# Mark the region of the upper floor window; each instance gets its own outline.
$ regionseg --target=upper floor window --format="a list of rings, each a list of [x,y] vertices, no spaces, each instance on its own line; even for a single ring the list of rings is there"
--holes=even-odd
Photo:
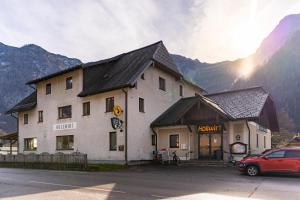
[[[114,104],[114,97],[109,97],[111,98],[106,98],[106,112],[113,112]]]
[[[144,105],[144,99],[143,98],[139,98],[139,112],[145,112]]]
[[[72,77],[68,77],[67,79],[66,77],[66,90],[71,89],[72,89],[72,85],[73,81],[72,82]]]
[[[72,106],[70,105],[62,107],[60,107],[58,109],[58,118],[60,119],[71,118],[72,116]]]
[[[24,141],[24,150],[27,151],[33,151],[37,150],[37,138],[25,138]]]
[[[38,111],[38,122],[43,122],[43,111]]]
[[[90,102],[84,102],[83,105],[83,116],[91,115],[90,114]]]
[[[28,114],[24,114],[23,118],[24,116],[24,124],[28,124]]]
[[[51,83],[47,83],[49,84],[46,84],[46,95],[51,94]]]
[[[159,89],[160,89],[164,91],[166,91],[166,82],[164,78],[159,77]]]
[[[183,96],[183,86],[181,84],[179,87],[179,94],[182,98]]]

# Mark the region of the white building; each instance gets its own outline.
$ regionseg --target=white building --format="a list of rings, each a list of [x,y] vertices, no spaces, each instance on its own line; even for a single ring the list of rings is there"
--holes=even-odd
[[[121,162],[153,159],[153,151],[163,149],[176,150],[182,159],[219,158],[226,160],[231,144],[238,144],[232,148],[247,146],[244,153],[255,152],[260,152],[271,147],[271,131],[278,130],[275,108],[269,95],[262,88],[254,88],[211,95],[203,96],[204,90],[183,78],[162,42],[157,43],[101,61],[84,64],[27,82],[31,85],[35,85],[36,90],[6,113],[18,114],[19,152],[24,153],[60,152],[69,153],[77,151],[87,154],[90,161],[98,161]],[[208,127],[213,124],[214,128]]]

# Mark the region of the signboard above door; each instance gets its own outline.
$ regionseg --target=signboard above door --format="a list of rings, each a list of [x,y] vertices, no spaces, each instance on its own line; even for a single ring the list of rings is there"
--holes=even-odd
[[[220,124],[201,124],[203,125],[198,125],[197,129],[199,133],[203,134],[208,133],[222,133],[223,131],[223,126]]]

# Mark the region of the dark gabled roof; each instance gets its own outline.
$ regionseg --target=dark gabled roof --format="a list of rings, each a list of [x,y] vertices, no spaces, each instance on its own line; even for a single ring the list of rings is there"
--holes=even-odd
[[[47,80],[57,76],[60,75],[73,71],[74,71],[81,68],[81,65],[76,65],[76,66],[68,68],[64,70],[59,71],[45,76],[32,80],[27,82],[26,84],[35,84],[41,81]]]
[[[269,95],[263,88],[259,87],[252,87],[254,88],[250,88],[225,92],[218,93],[206,95],[209,99],[211,99],[224,109],[224,110],[236,119],[258,118],[259,117],[264,106],[269,96]]]
[[[1,140],[18,140],[18,133],[16,132],[14,133],[12,133],[1,136],[0,137]]]
[[[6,114],[10,114],[16,112],[24,111],[32,109],[36,106],[37,98],[37,92],[35,91],[28,96],[22,100],[12,108],[6,112]]]
[[[179,120],[195,105],[200,102],[204,103],[205,104],[214,110],[221,115],[228,119],[232,119],[233,118],[229,115],[221,108],[216,104],[207,98],[203,96],[194,96],[192,97],[182,98],[174,104],[156,119],[151,123],[151,127],[155,127],[168,126],[176,125]]]
[[[150,45],[127,53],[121,54],[112,58],[103,60],[96,62],[88,63],[83,65],[83,91],[77,96],[86,96],[121,88],[128,87],[132,87],[138,78],[145,70],[148,67],[154,62],[158,63],[158,67],[178,77],[178,78],[182,78],[181,74],[174,63],[167,50],[161,41]]]
[[[275,106],[268,93],[264,92],[266,91],[260,87],[253,87],[255,88],[250,88],[239,90],[230,91],[213,94],[202,96],[185,98],[181,99],[155,120],[151,125],[152,127],[167,126],[176,125],[185,113],[189,111],[197,102],[201,101],[221,115],[226,119],[233,120],[245,119],[254,120],[259,119],[264,108],[267,110],[267,115],[269,122],[269,127],[271,131],[278,131],[279,129],[276,112]]]
[[[154,62],[155,66],[173,75],[179,79],[183,78],[182,74],[178,70],[162,41],[160,41],[153,44],[125,53],[119,55],[111,58],[79,65],[30,81],[26,84],[34,84],[78,69],[83,69],[83,90],[77,95],[81,97],[122,88],[135,86],[134,85],[137,79],[145,70],[148,67]],[[36,94],[31,94],[7,112],[10,113],[27,110],[35,107],[36,103]],[[202,90],[204,90],[195,84],[193,85]]]

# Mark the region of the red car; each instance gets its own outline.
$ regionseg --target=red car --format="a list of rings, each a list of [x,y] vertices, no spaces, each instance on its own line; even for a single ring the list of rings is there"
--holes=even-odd
[[[283,148],[279,149],[271,150],[264,154],[260,156],[254,157],[248,157],[241,160],[238,167],[241,172],[244,172],[250,176],[255,176],[261,173],[270,172],[288,172],[299,173],[300,171],[300,148]]]

